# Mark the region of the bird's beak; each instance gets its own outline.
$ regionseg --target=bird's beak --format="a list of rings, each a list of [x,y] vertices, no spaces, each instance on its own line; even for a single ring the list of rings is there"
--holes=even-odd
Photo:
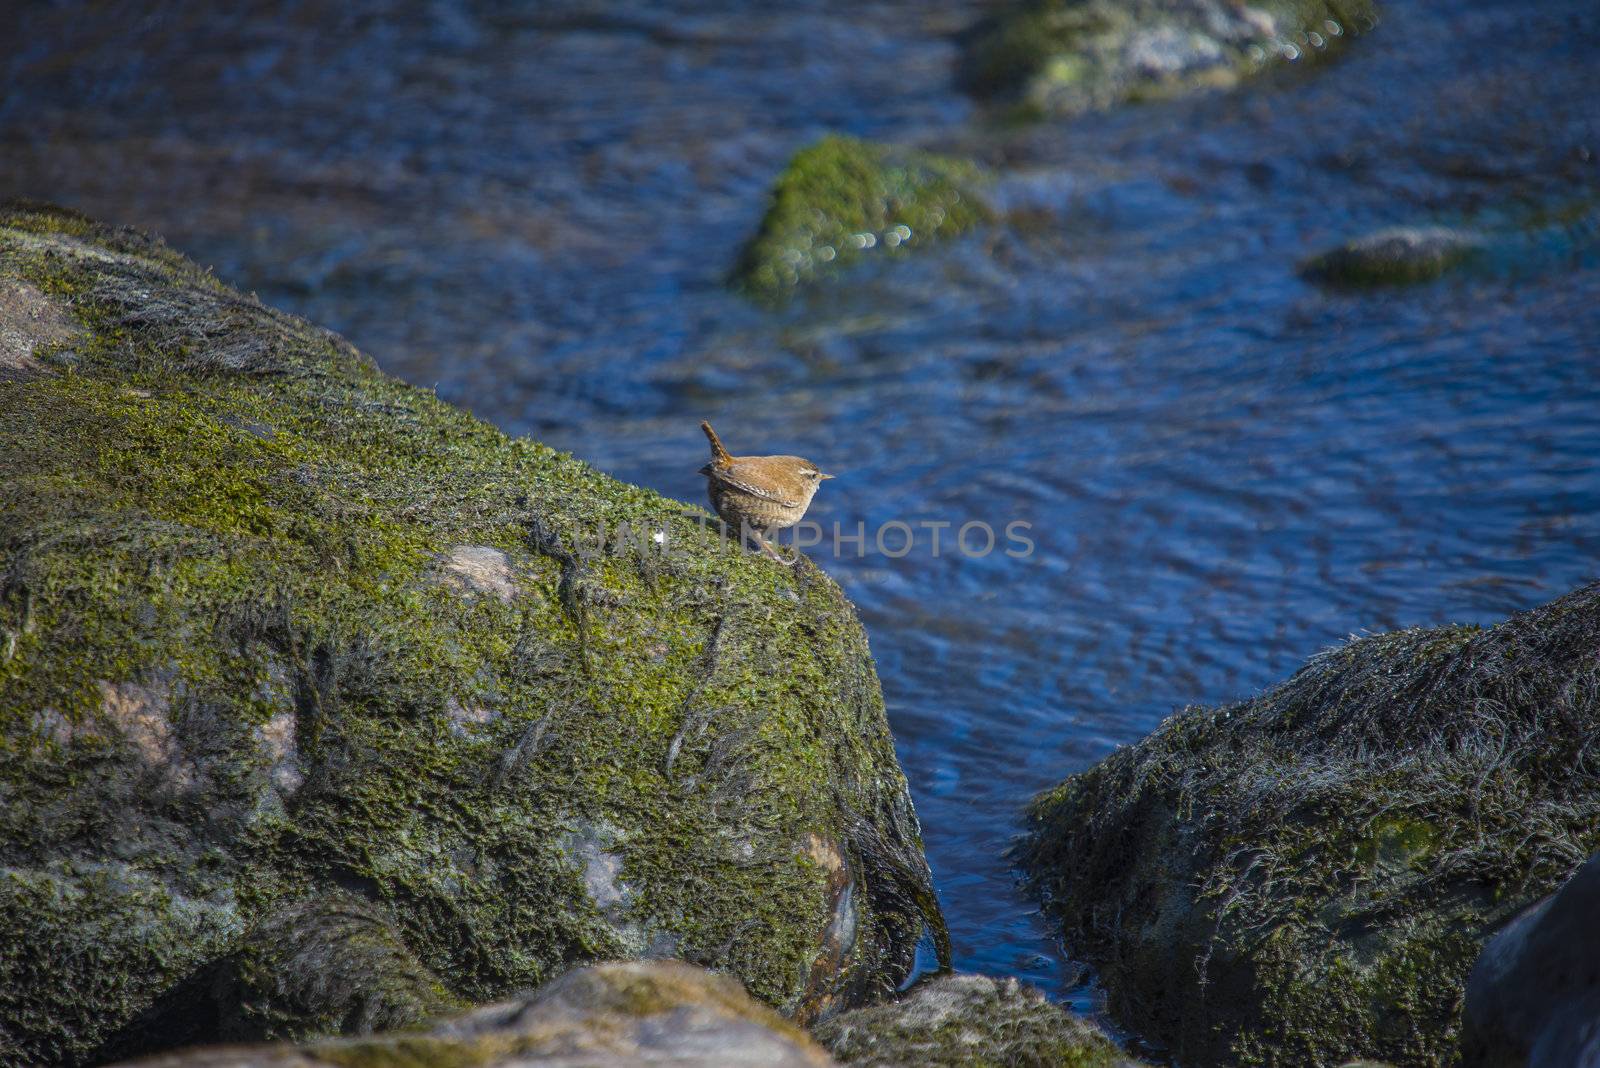
[[[820,480],[831,479],[837,477],[833,474],[819,472],[818,476]]]
[[[711,475],[712,465],[708,463],[700,468],[697,472],[697,474],[708,476]]]

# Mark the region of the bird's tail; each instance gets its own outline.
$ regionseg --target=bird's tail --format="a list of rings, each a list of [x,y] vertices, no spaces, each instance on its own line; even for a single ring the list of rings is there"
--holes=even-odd
[[[727,467],[732,465],[732,458],[723,445],[719,437],[708,422],[702,421],[700,425],[709,441],[714,461],[719,467]]]

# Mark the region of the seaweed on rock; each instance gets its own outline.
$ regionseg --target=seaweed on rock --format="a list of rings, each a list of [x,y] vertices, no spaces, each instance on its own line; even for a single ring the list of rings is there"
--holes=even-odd
[[[870,255],[896,255],[968,231],[992,216],[982,196],[983,172],[973,163],[926,152],[895,148],[843,136],[830,136],[796,154],[775,184],[769,208],[755,237],[746,247],[733,274],[734,285],[755,296],[770,300],[785,296],[800,285],[820,279]]]
[[[848,1011],[816,1027],[816,1036],[840,1061],[865,1068],[894,1068],[913,1065],[923,1068],[1137,1068],[1141,1063],[1126,1056],[1098,1026],[1047,1000],[1043,994],[1014,980],[971,975],[948,975],[921,983],[895,1001]]]
[[[1338,1064],[1361,1055],[1404,1065],[1446,1065],[1454,1055],[1464,981],[1484,939],[1514,914],[1561,883],[1600,843],[1600,585],[1591,585],[1484,631],[1461,625],[1364,637],[1316,656],[1284,684],[1252,700],[1217,709],[1191,708],[1171,717],[1149,737],[1036,799],[1021,859],[1051,913],[1062,921],[1069,950],[1101,966],[1115,1011],[1130,1026],[1166,1044],[1185,1062]]]
[[[707,530],[691,509],[603,475],[534,441],[513,438],[385,374],[338,336],[238,294],[152,238],[49,206],[0,206],[0,280],[49,311],[16,374],[0,375],[0,1064],[73,1063],[204,1034],[220,1020],[283,1035],[374,1026],[538,985],[579,962],[674,954],[734,972],[758,998],[805,1021],[896,987],[908,973],[923,929],[943,930],[862,627],[837,586],[814,569],[780,569]],[[338,990],[288,975],[309,961],[338,962]],[[276,922],[303,926],[271,948],[249,940]]]
[[[1074,114],[1129,102],[1164,98],[1204,88],[1227,88],[1272,65],[1329,50],[1347,37],[1374,26],[1377,6],[1370,0],[1256,0],[1249,4],[1194,0],[1019,0],[996,14],[974,34],[965,62],[964,80],[973,93],[1010,100],[1031,114]]]
[[[1336,286],[1350,287],[1412,284],[1434,280],[1484,252],[1484,241],[1474,234],[1445,227],[1397,227],[1374,232],[1317,255],[1301,265],[1300,274],[1309,280]]]

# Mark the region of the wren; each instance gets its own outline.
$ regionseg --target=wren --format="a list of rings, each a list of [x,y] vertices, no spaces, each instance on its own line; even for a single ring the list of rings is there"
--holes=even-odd
[[[778,554],[766,537],[773,531],[796,524],[803,518],[822,480],[834,477],[821,471],[816,464],[800,457],[787,455],[755,456],[731,456],[709,423],[703,421],[700,425],[710,444],[713,460],[698,470],[708,478],[708,495],[714,510],[726,524],[751,533],[768,556],[786,565],[793,563]]]

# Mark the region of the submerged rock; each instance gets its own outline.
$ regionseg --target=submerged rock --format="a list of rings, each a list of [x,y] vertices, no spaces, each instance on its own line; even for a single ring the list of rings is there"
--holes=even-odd
[[[1483,942],[1512,916],[1563,881],[1600,843],[1600,781],[1593,772],[1593,742],[1600,725],[1600,585],[1591,585],[1484,631],[1471,627],[1415,629],[1363,638],[1320,654],[1280,687],[1234,706],[1181,711],[1136,746],[1122,750],[1036,800],[1022,860],[1051,913],[1063,923],[1068,951],[1100,966],[1114,1013],[1132,1029],[1170,1046],[1175,1059],[1188,1064],[1275,1063],[1334,1064],[1365,1057],[1407,1066],[1445,1064],[1454,1057],[1465,980]]]
[[[976,93],[1012,99],[1041,114],[1074,114],[1133,101],[1167,97],[1202,88],[1226,88],[1269,66],[1322,53],[1375,24],[1376,10],[1371,0],[1254,0],[1250,3],[1195,0],[1022,0],[995,17],[976,35],[967,60],[966,81]]]
[[[779,568],[704,527],[692,511],[526,439],[512,439],[423,391],[386,377],[340,337],[235,292],[153,239],[52,208],[0,207],[6,360],[24,371],[0,376],[0,1064],[79,1063],[180,1042],[384,1028],[536,986],[578,962],[672,955],[732,972],[760,999],[804,1021],[894,990],[911,969],[919,936],[944,934],[863,631],[837,586],[813,568]]]
[[[1461,1064],[1466,1068],[1570,1068],[1600,1064],[1600,855],[1595,855],[1555,893],[1518,918],[1489,942],[1473,969],[1468,982],[1463,1020]]]
[[[974,164],[929,153],[893,148],[847,137],[831,136],[797,154],[776,182],[770,206],[753,241],[746,247],[734,276],[735,284],[755,295],[772,298],[867,257],[893,255],[969,230],[991,215],[981,195],[982,173]]]
[[[846,1012],[816,1027],[815,1034],[840,1061],[865,1068],[964,1068],[968,1066],[1004,1066],[1008,1068],[1137,1068],[1138,1063],[1125,1055],[1098,1027],[1049,1002],[1043,994],[1012,979],[999,980],[974,975],[951,975],[924,982],[896,1001]]]
[[[1407,284],[1433,280],[1466,261],[1481,248],[1481,241],[1475,235],[1444,227],[1399,227],[1372,233],[1315,257],[1302,266],[1301,274],[1310,280],[1339,285],[1368,285]]]
[[[750,998],[734,979],[679,962],[612,963],[580,969],[553,981],[530,997],[484,1007],[425,1031],[301,1046],[275,1045],[200,1048],[140,1061],[141,1068],[438,1068],[510,1068],[520,1065],[620,1068],[636,1064],[759,1066],[763,1068],[823,1068],[834,1063],[801,1029]]]

